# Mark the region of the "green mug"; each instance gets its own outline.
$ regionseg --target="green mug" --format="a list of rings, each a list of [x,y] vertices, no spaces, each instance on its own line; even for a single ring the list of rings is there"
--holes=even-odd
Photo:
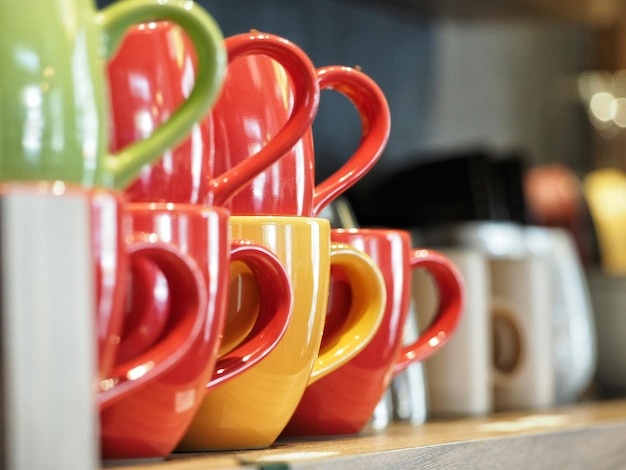
[[[0,181],[22,181],[55,180],[83,185],[124,189],[135,179],[144,165],[158,159],[168,147],[174,146],[187,136],[193,124],[208,112],[220,91],[227,61],[221,30],[213,18],[200,6],[185,0],[123,0],[99,10],[92,0],[3,0],[0,18],[0,92]],[[132,144],[113,154],[109,153],[109,93],[106,77],[106,61],[113,57],[127,30],[134,24],[168,20],[179,24],[189,36],[196,50],[198,63],[195,85],[187,99],[150,137]]]

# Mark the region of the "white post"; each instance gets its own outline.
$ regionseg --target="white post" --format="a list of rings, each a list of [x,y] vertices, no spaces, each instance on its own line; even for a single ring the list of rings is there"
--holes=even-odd
[[[98,432],[95,398],[96,369],[95,364],[95,331],[94,268],[91,253],[90,201],[87,195],[68,195],[56,196],[17,192],[0,197],[0,297],[1,405],[2,428],[1,433],[2,468],[13,470],[47,469],[52,470],[99,469]]]

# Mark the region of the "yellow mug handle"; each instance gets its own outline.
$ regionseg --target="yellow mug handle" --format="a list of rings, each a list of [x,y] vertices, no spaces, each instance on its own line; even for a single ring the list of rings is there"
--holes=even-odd
[[[380,270],[375,262],[365,253],[347,244],[332,242],[331,247],[331,266],[341,268],[353,293],[359,291],[359,295],[353,298],[346,318],[332,340],[322,344],[310,376],[308,386],[340,367],[352,359],[370,343],[377,331],[385,314],[386,298],[386,291],[384,279]]]

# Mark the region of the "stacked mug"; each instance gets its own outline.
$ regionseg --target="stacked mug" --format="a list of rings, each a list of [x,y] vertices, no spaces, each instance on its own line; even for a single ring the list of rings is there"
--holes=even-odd
[[[4,10],[0,41],[9,53],[2,56],[5,73],[0,90],[2,105],[0,176],[2,334],[0,341],[7,361],[3,373],[4,463],[9,468],[97,468],[100,460],[164,458],[173,451],[266,448],[282,435],[357,433],[368,420],[394,373],[440,349],[454,330],[462,308],[462,280],[451,262],[439,253],[411,248],[407,231],[389,230],[332,230],[320,211],[365,175],[379,159],[389,137],[390,119],[386,98],[373,80],[355,67],[329,66],[316,69],[303,51],[285,38],[255,31],[224,38],[210,14],[191,2],[128,0],[97,11],[90,0],[73,0],[59,5],[31,0]],[[356,151],[337,172],[316,186],[312,126],[323,90],[336,90],[351,100],[362,118],[362,140]],[[409,270],[418,267],[428,270],[439,288],[440,298],[437,317],[414,344],[403,348],[401,340],[410,294]],[[345,384],[368,391],[352,408],[334,398],[334,389]],[[21,21],[24,7],[38,14]],[[361,370],[372,362],[376,373],[369,375]],[[38,442],[38,452],[29,452],[31,442]]]

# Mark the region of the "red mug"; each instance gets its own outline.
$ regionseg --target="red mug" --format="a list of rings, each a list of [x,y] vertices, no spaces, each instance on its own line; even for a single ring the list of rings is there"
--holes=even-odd
[[[317,217],[325,206],[360,180],[378,161],[387,143],[390,130],[390,115],[387,101],[380,88],[369,76],[357,69],[343,66],[328,66],[317,69],[317,80],[320,90],[334,90],[346,96],[358,111],[362,125],[362,139],[357,149],[339,169],[316,186],[315,181],[315,158],[312,129],[309,125],[295,146],[291,146],[276,163],[256,177],[225,204],[233,215],[291,215]],[[231,63],[223,83],[222,91],[213,108],[215,151],[215,171],[220,173],[249,158],[251,149],[260,148],[280,130],[289,116],[290,107],[284,105],[296,97],[294,88],[285,86],[287,78],[278,79],[273,76],[279,72],[271,59],[260,56],[240,58]]]
[[[265,113],[274,114],[276,105],[282,107],[285,119],[267,144],[255,147],[251,155],[246,147],[245,158],[237,156],[237,160],[215,153],[213,131],[214,115],[210,113],[194,125],[188,138],[175,148],[166,150],[158,162],[143,167],[138,177],[126,190],[127,197],[133,202],[150,202],[155,201],[209,205],[222,205],[253,178],[274,163],[297,142],[313,120],[319,104],[319,91],[314,67],[307,55],[294,44],[278,36],[254,31],[249,33],[231,36],[224,41],[230,62],[226,73],[236,73],[232,66],[245,58],[254,61],[263,55],[271,58],[285,68],[257,69],[253,68],[238,72],[244,74],[247,87],[257,80],[265,86],[285,87],[285,73],[294,85],[289,102],[266,100],[263,93],[254,97],[255,102],[264,102]],[[193,85],[196,72],[196,55],[193,45],[181,27],[169,22],[158,22],[138,26],[128,32],[116,56],[108,65],[109,86],[111,90],[111,106],[112,126],[110,147],[112,151],[149,136],[185,99]],[[239,109],[222,109],[226,114],[244,118]],[[225,162],[217,163],[215,158],[225,158]],[[237,129],[237,135],[243,136],[243,130]]]
[[[463,279],[455,266],[448,258],[433,250],[412,248],[410,234],[403,230],[377,229],[333,229],[330,234],[333,242],[346,243],[368,254],[379,267],[385,281],[387,292],[385,316],[374,338],[356,357],[308,387],[284,431],[282,436],[356,434],[366,425],[390,383],[392,378],[413,363],[424,360],[444,346],[453,333],[460,318],[464,296]],[[412,271],[421,268],[431,275],[439,293],[439,303],[437,313],[432,322],[413,343],[404,346],[402,340],[403,332],[409,310],[412,292]],[[340,324],[347,313],[352,302],[352,294],[340,269],[334,269],[331,278],[331,290],[323,342],[332,342],[336,323]]]
[[[193,306],[185,307],[188,324],[201,321],[202,309],[205,302],[205,296],[201,282],[201,274],[197,269],[195,262],[168,243],[145,243],[139,240],[133,240],[125,238],[124,202],[119,192],[100,188],[90,189],[90,217],[92,237],[91,253],[94,261],[97,349],[99,380],[108,380],[111,376],[111,372],[118,358],[121,332],[125,321],[126,290],[129,268],[139,262],[149,262],[162,267],[160,271],[164,283],[170,288],[170,283],[183,276],[189,284],[184,290],[189,298],[188,305],[197,304],[197,309]],[[145,289],[136,289],[135,294],[143,305],[160,303],[157,295]],[[135,277],[139,286],[148,273],[136,272]],[[136,384],[129,384],[116,388],[115,394],[126,389],[133,389]],[[50,191],[53,191],[54,184],[50,184]],[[192,330],[188,328],[187,333],[192,334]],[[147,326],[143,322],[142,329]]]
[[[123,332],[120,346],[142,335],[134,334],[144,326],[151,327],[158,318],[156,331],[126,349],[124,362],[116,364],[109,376],[104,380],[99,394],[101,454],[104,460],[139,458],[163,458],[172,451],[184,434],[207,391],[237,376],[263,359],[281,339],[290,318],[292,302],[290,281],[285,269],[271,252],[257,244],[241,240],[230,241],[227,211],[221,208],[182,204],[154,203],[130,203],[125,205],[128,241],[148,252],[153,244],[166,244],[190,260],[194,274],[170,276],[168,264],[152,260],[136,263],[133,273],[141,276],[132,285],[134,299],[128,317],[138,316],[140,320],[126,324],[131,328]],[[234,341],[225,330],[230,270],[232,261],[241,261],[254,274],[261,294],[258,308],[248,310],[247,315],[254,317],[252,330]],[[164,302],[152,302],[156,283],[163,274],[168,280]],[[220,347],[223,341],[236,344],[220,355]],[[202,310],[192,324],[188,310]],[[170,351],[173,340],[181,344],[174,354]],[[148,305],[142,304],[141,299],[147,299]],[[192,295],[197,288],[201,295]]]

